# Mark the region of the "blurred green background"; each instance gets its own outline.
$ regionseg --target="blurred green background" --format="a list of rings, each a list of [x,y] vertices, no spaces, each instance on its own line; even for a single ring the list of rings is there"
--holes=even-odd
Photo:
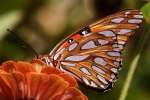
[[[121,10],[128,9],[142,9],[146,20],[144,24],[140,30],[138,30],[136,35],[132,37],[123,53],[123,67],[119,74],[119,80],[115,84],[113,90],[109,91],[103,93],[98,91],[82,88],[82,91],[88,96],[89,100],[117,100],[121,92],[126,76],[127,71],[128,73],[129,66],[140,44],[140,37],[144,37],[150,28],[150,4],[149,0],[1,0],[0,5],[0,62],[8,60],[30,60],[37,55],[32,49],[32,48],[39,54],[48,54],[55,45],[69,34],[84,26],[89,24],[105,16]],[[142,54],[133,79],[128,93],[127,100],[150,100],[150,47],[149,42],[150,44],[150,38],[148,38],[145,43],[143,49]],[[7,30],[13,31],[11,32]]]

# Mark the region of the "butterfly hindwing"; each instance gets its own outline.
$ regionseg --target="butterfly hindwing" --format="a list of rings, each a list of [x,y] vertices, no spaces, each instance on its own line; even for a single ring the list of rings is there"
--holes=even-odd
[[[142,19],[143,17],[141,13],[137,10],[126,10],[128,11],[123,11],[104,18],[96,23],[90,25],[72,34],[59,44],[53,49],[49,56],[53,59],[54,65],[61,70],[75,77],[79,81],[84,84],[91,87],[104,90],[108,88],[116,79],[116,76],[121,65],[121,52],[123,49],[129,38],[134,32],[135,29],[139,28],[139,24],[142,23]]]

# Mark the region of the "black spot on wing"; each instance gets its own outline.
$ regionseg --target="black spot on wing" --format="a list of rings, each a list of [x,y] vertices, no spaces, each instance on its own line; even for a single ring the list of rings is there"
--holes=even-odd
[[[87,26],[85,27],[79,31],[79,33],[82,37],[83,36],[91,32],[90,28],[88,27],[90,26]]]

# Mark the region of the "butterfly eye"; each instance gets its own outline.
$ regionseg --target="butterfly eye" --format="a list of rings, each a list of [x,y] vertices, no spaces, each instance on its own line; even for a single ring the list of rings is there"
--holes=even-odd
[[[72,37],[71,39],[68,40],[68,43],[72,43],[73,41]]]

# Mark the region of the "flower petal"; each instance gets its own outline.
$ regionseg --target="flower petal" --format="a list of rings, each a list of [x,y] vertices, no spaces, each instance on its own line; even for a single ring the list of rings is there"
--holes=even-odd
[[[12,61],[6,61],[8,62],[4,62],[0,67],[0,100],[18,100],[25,99],[44,100],[87,100],[87,97],[82,94],[77,88],[78,86],[77,82],[74,78],[63,72],[62,72],[54,67],[49,67],[46,65],[42,65],[33,63],[29,63],[21,61],[16,62]]]
[[[88,98],[81,93],[78,89],[71,87],[67,89],[64,94],[61,98],[60,100],[88,100]]]
[[[54,100],[58,97],[60,97],[69,86],[69,84],[60,77],[57,75],[49,75],[49,80],[41,84],[40,85],[38,93],[38,99],[41,100]]]
[[[46,66],[48,67],[43,67],[43,70],[42,68],[41,73],[52,74],[60,74],[64,72],[62,72],[57,69],[53,67],[50,67]]]
[[[70,87],[78,87],[78,84],[76,80],[72,77],[67,74],[63,73],[59,75],[61,77],[65,79],[63,80],[67,80],[65,81],[69,82]]]

